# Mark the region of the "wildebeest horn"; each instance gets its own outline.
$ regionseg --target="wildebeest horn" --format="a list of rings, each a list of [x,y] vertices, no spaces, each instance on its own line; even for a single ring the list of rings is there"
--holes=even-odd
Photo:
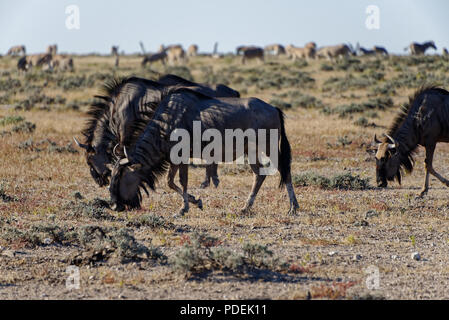
[[[374,138],[374,142],[377,144],[381,144],[381,142],[377,139],[377,135],[375,134]]]
[[[116,144],[113,149],[113,155],[117,157],[119,157],[119,156],[116,152],[116,150],[119,145],[120,144]]]
[[[398,143],[390,136],[386,134],[383,134],[393,143],[388,145],[389,149],[397,148],[398,147]]]
[[[129,160],[128,154],[126,149],[126,145],[124,148],[124,153],[125,157]]]
[[[89,149],[89,146],[85,144],[80,143],[76,138],[77,137],[73,137],[74,140],[77,146],[81,148],[86,149],[86,150]]]

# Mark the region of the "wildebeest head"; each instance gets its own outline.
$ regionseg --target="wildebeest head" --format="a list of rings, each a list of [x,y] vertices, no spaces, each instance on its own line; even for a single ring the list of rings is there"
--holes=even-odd
[[[107,152],[101,148],[96,148],[91,145],[80,143],[74,136],[75,143],[81,148],[85,150],[86,161],[90,169],[90,172],[93,178],[100,187],[106,186],[109,182],[109,176],[111,175],[111,171],[108,165],[110,162],[110,158]]]
[[[376,136],[374,137],[374,141],[377,146],[376,157],[376,178],[378,187],[387,187],[389,181],[393,181],[395,177],[397,178],[399,183],[401,183],[400,163],[400,155],[398,151],[399,144],[391,137],[385,134],[386,140],[382,142],[378,140]]]
[[[142,197],[140,191],[140,187],[143,187],[142,183],[143,181],[141,169],[143,165],[139,164],[132,164],[128,158],[124,158],[116,163],[112,171],[111,183],[109,188],[111,200],[113,204],[112,209],[116,211],[122,211],[127,207],[131,209],[135,208],[139,208]]]

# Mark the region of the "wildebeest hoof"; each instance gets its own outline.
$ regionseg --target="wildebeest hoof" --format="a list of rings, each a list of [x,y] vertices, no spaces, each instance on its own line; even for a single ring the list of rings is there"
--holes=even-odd
[[[293,216],[297,215],[297,210],[300,208],[297,206],[293,206],[289,209],[288,214],[289,215]]]
[[[205,188],[209,187],[210,183],[208,181],[204,181],[200,186],[201,189],[205,189]]]
[[[198,199],[197,201],[197,205],[200,210],[203,210],[203,204],[201,199]]]
[[[187,214],[188,210],[188,209],[183,208],[179,210],[179,212],[173,215],[173,218],[180,218],[184,216],[186,212]]]
[[[219,183],[220,182],[218,178],[212,178],[213,183],[216,189],[218,187]]]
[[[416,199],[421,199],[427,194],[428,190],[422,190],[418,196],[417,195]]]
[[[121,204],[113,204],[111,208],[111,209],[115,211],[120,212],[125,210],[125,206]]]

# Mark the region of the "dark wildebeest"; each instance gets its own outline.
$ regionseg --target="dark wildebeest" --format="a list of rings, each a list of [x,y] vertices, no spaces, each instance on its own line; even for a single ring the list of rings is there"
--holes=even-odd
[[[376,54],[375,50],[366,49],[362,47],[359,48],[359,52],[360,52],[362,56],[367,56],[374,55]]]
[[[142,198],[140,190],[145,185],[153,189],[158,178],[166,169],[168,164],[172,164],[171,149],[178,143],[171,140],[171,134],[180,130],[185,130],[192,138],[194,121],[201,121],[201,133],[208,129],[218,130],[222,137],[226,137],[225,130],[227,129],[247,131],[249,129],[257,132],[254,138],[260,140],[259,129],[267,130],[272,129],[276,131],[276,145],[271,145],[267,140],[266,156],[270,157],[275,156],[270,151],[274,146],[279,158],[278,163],[274,163],[281,174],[281,184],[286,186],[290,200],[290,214],[294,214],[299,207],[291,181],[291,152],[284,126],[284,116],[281,110],[255,98],[244,99],[236,98],[210,98],[188,89],[183,88],[165,92],[154,116],[138,139],[133,148],[125,153],[126,157],[117,162],[113,169],[110,187],[111,200],[116,210],[123,210],[127,207],[132,208],[139,208]],[[251,207],[260,188],[266,177],[262,171],[262,167],[257,156],[254,164],[250,164],[254,174],[254,180],[251,193],[242,211],[247,212]],[[183,215],[188,212],[190,196],[187,191],[188,175],[188,164],[182,162],[179,166],[180,182],[182,186],[183,205],[176,216]],[[242,155],[236,154],[235,145],[233,150],[227,150],[222,138],[221,154],[215,155],[223,159],[226,153],[231,152],[234,159]],[[249,158],[251,153],[248,141],[246,138],[244,152]],[[208,145],[204,141],[200,147],[204,148]],[[194,156],[190,146],[190,157]]]
[[[160,52],[148,55],[145,56],[141,63],[142,67],[145,67],[147,63],[151,63],[150,64],[154,62],[161,61],[161,62],[164,66],[166,64],[167,56],[167,55],[164,50],[163,52]]]
[[[264,60],[264,50],[261,48],[255,47],[253,48],[249,48],[243,49],[242,54],[242,64],[245,64],[247,60],[254,59],[258,59],[263,62]]]
[[[28,57],[24,56],[20,58],[17,63],[17,68],[19,72],[24,71],[24,72],[28,71],[29,67],[28,63],[27,62],[27,58]]]
[[[46,53],[54,56],[55,55],[57,54],[57,44],[53,44],[55,45],[49,45],[47,48]]]
[[[160,78],[168,84],[161,83],[135,77],[105,84],[103,95],[97,96],[100,100],[92,105],[88,114],[90,118],[82,133],[86,141],[82,143],[75,139],[78,146],[86,150],[86,160],[92,176],[99,186],[107,185],[111,169],[107,166],[112,163],[114,156],[123,151],[124,146],[131,147],[133,143],[132,137],[136,130],[136,126],[142,123],[146,124],[150,119],[160,101],[162,92],[174,86],[184,86],[211,96],[224,95],[223,91],[218,93],[203,85],[197,85],[182,78],[170,75]],[[217,172],[207,166],[206,171],[206,179],[202,186],[208,187],[210,179],[209,173]],[[214,184],[218,186],[218,178],[213,178]],[[168,185],[172,187],[170,180]]]
[[[409,105],[403,106],[400,113],[394,120],[387,135],[380,142],[375,136],[374,140],[377,145],[376,162],[376,170],[377,182],[379,187],[387,187],[388,181],[392,181],[396,178],[401,184],[401,171],[411,172],[413,168],[414,162],[413,155],[419,144],[426,149],[426,157],[425,161],[426,169],[426,175],[424,184],[419,196],[422,196],[428,191],[429,183],[429,174],[433,175],[448,187],[449,181],[438,174],[434,169],[432,165],[432,160],[437,142],[449,142],[449,92],[441,88],[435,87],[428,87],[419,89],[410,100]]]
[[[437,48],[434,42],[435,41],[429,41],[422,44],[417,43],[415,42],[411,43],[409,47],[407,47],[404,49],[405,51],[410,50],[411,54],[414,55],[421,55],[425,54],[426,50],[430,48],[437,50]]]
[[[200,84],[195,83],[174,75],[169,74],[161,77],[157,81],[163,84],[170,86],[181,85],[187,87],[199,87],[203,90],[201,92],[211,97],[234,97],[239,98],[241,93],[225,85],[221,84],[214,85]],[[210,184],[210,178],[216,188],[219,185],[218,172],[217,173],[218,165],[214,163],[207,166],[206,169],[206,175],[205,180],[201,183],[201,188],[207,188]]]

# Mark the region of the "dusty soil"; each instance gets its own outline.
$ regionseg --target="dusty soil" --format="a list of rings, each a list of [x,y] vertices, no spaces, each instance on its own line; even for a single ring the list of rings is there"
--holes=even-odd
[[[389,94],[396,105],[386,110],[376,110],[378,117],[368,118],[375,126],[360,126],[353,123],[362,113],[343,118],[323,112],[319,109],[294,106],[287,110],[286,126],[293,153],[292,172],[294,176],[312,172],[328,178],[343,173],[369,180],[370,187],[362,190],[323,189],[316,185],[294,187],[301,208],[297,216],[288,216],[288,199],[286,191],[278,188],[278,176],[266,178],[250,215],[240,215],[239,210],[248,196],[252,182],[252,174],[244,168],[232,164],[219,167],[220,184],[217,188],[199,189],[205,170],[199,167],[189,170],[190,192],[203,200],[204,210],[193,207],[185,217],[176,219],[172,217],[181,204],[181,198],[169,190],[162,178],[156,191],[145,198],[141,210],[116,213],[107,208],[108,194],[107,188],[99,189],[90,176],[83,154],[72,145],[71,137],[80,133],[85,121],[85,102],[92,97],[102,82],[97,78],[92,85],[83,83],[63,88],[37,70],[33,76],[16,75],[14,59],[4,58],[0,61],[1,80],[19,79],[23,90],[12,88],[2,89],[3,101],[0,120],[19,116],[36,126],[35,130],[12,130],[16,123],[2,124],[0,142],[0,299],[354,299],[449,299],[449,217],[448,188],[432,178],[429,194],[420,200],[416,198],[424,179],[423,150],[419,149],[414,172],[404,178],[401,186],[394,182],[386,189],[375,189],[375,163],[366,149],[376,132],[379,136],[391,122],[397,109],[419,85],[419,81],[398,87],[395,94]],[[239,90],[245,89],[244,96],[257,96],[269,102],[276,93],[293,90],[319,98],[324,105],[332,109],[339,105],[366,101],[372,87],[402,75],[397,66],[412,74],[419,72],[420,63],[448,63],[435,60],[413,63],[383,61],[385,77],[364,88],[321,90],[328,78],[360,73],[353,71],[322,71],[323,60],[303,66],[281,59],[274,67],[287,72],[283,66],[297,67],[315,79],[315,83],[305,88],[300,84],[279,90],[273,86],[259,87],[236,82],[229,84]],[[199,57],[187,65],[196,81],[206,80],[203,68],[210,67],[218,74],[219,70],[233,67],[236,71],[253,69],[272,70],[273,65],[252,63],[242,68],[236,59],[213,60]],[[56,74],[64,80],[80,75],[88,76],[101,69],[112,71],[113,57],[75,57],[76,74]],[[191,267],[193,253],[206,252],[212,248],[231,249],[229,256],[242,258],[239,267],[233,269],[206,259]],[[39,101],[29,110],[14,108],[32,95],[33,85],[50,97],[62,96],[67,100],[50,104]],[[444,176],[449,176],[448,145],[439,144],[434,161],[435,167]],[[138,57],[123,57],[118,74],[141,73]],[[67,289],[66,280],[71,276],[65,270],[72,265],[79,265],[80,289]],[[267,247],[260,261],[248,259],[243,250],[248,243]],[[379,273],[379,288],[373,290],[365,281],[371,276],[366,271],[372,265]],[[212,240],[198,248],[193,245],[196,234],[207,234]],[[411,257],[416,251],[420,254],[419,261]],[[163,66],[154,66],[163,73]],[[449,84],[445,77],[442,85]]]

